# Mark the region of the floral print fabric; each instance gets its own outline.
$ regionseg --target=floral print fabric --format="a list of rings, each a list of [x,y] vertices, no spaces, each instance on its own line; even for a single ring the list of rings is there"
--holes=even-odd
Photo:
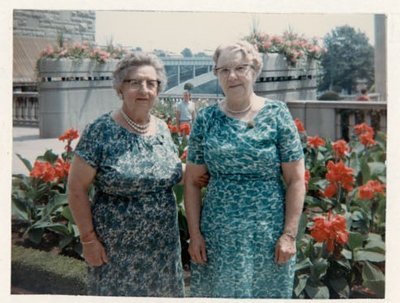
[[[94,182],[95,196],[91,204],[94,227],[98,236],[103,243],[109,260],[108,264],[98,267],[89,267],[88,295],[108,296],[136,296],[179,297],[183,296],[183,278],[176,203],[172,188],[182,178],[182,165],[166,124],[157,118],[157,133],[153,136],[141,136],[130,132],[116,123],[108,112],[86,127],[74,152],[97,170]]]
[[[303,157],[302,145],[294,122],[285,104],[279,101],[266,100],[265,104],[250,124],[227,116],[221,110],[218,104],[203,109],[195,120],[190,137],[187,162],[207,165],[211,177],[203,204],[201,216],[201,231],[205,238],[208,261],[206,265],[191,263],[191,295],[198,297],[272,298],[291,298],[293,285],[295,257],[284,265],[277,265],[274,261],[275,245],[284,228],[284,207],[285,191],[281,176],[281,163],[299,160]]]

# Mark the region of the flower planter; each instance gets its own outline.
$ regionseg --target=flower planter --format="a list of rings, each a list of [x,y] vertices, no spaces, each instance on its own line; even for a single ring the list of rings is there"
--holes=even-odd
[[[39,98],[39,123],[40,137],[45,138],[54,138],[60,136],[67,128],[74,128],[80,131],[90,122],[102,114],[110,111],[118,107],[120,102],[112,86],[112,74],[119,60],[111,60],[104,63],[100,63],[94,60],[86,59],[79,60],[63,59],[41,59],[38,63],[38,74],[39,80],[38,84]]]
[[[283,55],[279,54],[269,54],[262,54],[263,58],[263,69],[255,84],[255,92],[260,95],[270,98],[284,101],[303,100],[315,100],[316,96],[317,80],[316,82],[317,72],[317,64],[315,60],[299,60],[295,66],[291,66]]]
[[[75,77],[111,77],[114,70],[119,60],[108,60],[107,62],[101,63],[95,60],[85,58],[85,59],[74,60],[65,58],[59,59],[49,59],[47,58],[39,60],[38,64],[38,68],[39,76],[42,80],[46,80],[55,81],[60,79],[58,78]]]

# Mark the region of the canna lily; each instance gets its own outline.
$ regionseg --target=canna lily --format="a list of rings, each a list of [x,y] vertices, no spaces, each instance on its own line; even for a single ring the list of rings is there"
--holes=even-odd
[[[310,175],[310,171],[307,169],[305,172],[305,185],[307,191],[308,189],[308,187],[311,176]]]
[[[303,124],[301,120],[297,118],[294,121],[299,133],[305,132],[305,129]]]
[[[338,184],[336,185],[341,185],[345,190],[350,191],[353,189],[354,182],[353,169],[349,167],[347,167],[341,160],[336,164],[332,161],[328,161],[327,167],[328,171],[326,175],[326,179],[331,183]]]
[[[180,132],[184,134],[185,135],[189,135],[190,133],[190,124],[188,123],[182,123],[180,126]]]
[[[374,198],[375,194],[380,193],[384,194],[385,188],[385,184],[382,183],[376,180],[370,180],[365,184],[363,185],[358,188],[358,195],[361,200],[370,200]]]
[[[56,173],[55,169],[49,162],[35,161],[34,165],[30,173],[30,176],[34,178],[40,179],[46,182],[51,182],[55,180],[57,176],[56,177]]]
[[[341,158],[343,158],[350,150],[348,145],[346,141],[344,140],[338,140],[334,142],[332,146],[335,153],[336,157]]]
[[[65,149],[67,152],[71,152],[72,150],[71,146],[71,142],[79,137],[78,130],[72,129],[73,128],[69,129],[63,134],[58,138],[59,140],[65,142],[63,141],[67,140],[67,145],[66,143]]]
[[[68,176],[70,167],[70,163],[65,161],[62,158],[58,158],[54,167],[55,171],[55,175],[60,179],[61,179]]]
[[[365,123],[363,123],[354,126],[354,133],[358,136],[360,141],[363,145],[367,147],[368,146],[375,145],[376,143],[377,142],[373,139],[374,135],[374,129]]]
[[[318,149],[316,148],[318,148],[325,145],[325,140],[324,140],[318,136],[313,137],[309,136],[307,139],[307,143],[310,147]]]
[[[349,233],[346,228],[346,220],[344,216],[340,215],[333,215],[330,211],[327,217],[323,216],[316,217],[313,219],[314,225],[310,228],[311,232],[311,236],[318,242],[326,242],[328,252],[333,253],[336,243],[342,245],[346,244],[349,238]]]

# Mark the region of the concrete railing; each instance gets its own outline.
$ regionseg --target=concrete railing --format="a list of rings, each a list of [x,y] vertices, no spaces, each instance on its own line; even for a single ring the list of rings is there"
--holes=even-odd
[[[352,128],[356,124],[364,122],[372,126],[375,130],[379,130],[386,133],[387,127],[387,103],[382,101],[377,102],[373,101],[364,102],[358,101],[324,101],[306,100],[304,101],[292,101],[286,102],[289,108],[293,117],[298,118],[302,121],[307,131],[307,134],[313,136],[317,135],[323,137],[330,138],[335,140],[343,138],[348,139]]]
[[[333,139],[345,138],[349,138],[349,132],[354,125],[358,123],[365,122],[374,127],[374,129],[386,132],[387,126],[387,103],[382,101],[377,102],[371,101],[367,102],[353,101],[325,101],[307,100],[305,101],[288,101],[287,104],[291,113],[294,118],[299,118],[303,123],[307,131],[307,135],[313,136],[317,135]],[[14,92],[13,97],[13,124],[17,126],[29,125],[30,126],[39,126],[39,118],[38,92]],[[192,99],[198,108],[213,104],[223,99],[223,96],[210,95],[206,94],[193,94]],[[171,95],[161,94],[158,101],[162,104],[168,103],[174,104],[182,100],[182,95]]]
[[[39,122],[38,115],[38,92],[13,92],[13,125],[20,126],[38,126]]]

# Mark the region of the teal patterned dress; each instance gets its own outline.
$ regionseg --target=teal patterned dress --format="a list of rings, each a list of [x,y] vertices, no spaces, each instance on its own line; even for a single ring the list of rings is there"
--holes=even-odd
[[[94,180],[95,196],[91,204],[94,228],[98,236],[103,243],[109,260],[108,264],[98,267],[89,267],[88,295],[115,296],[133,296],[182,297],[184,288],[176,202],[172,188],[182,178],[182,165],[166,124],[157,118],[157,133],[153,136],[141,136],[130,132],[116,123],[108,112],[86,127],[74,152],[85,160],[89,165],[96,169],[96,175]]]
[[[200,111],[194,123],[190,137],[187,162],[198,164],[205,164],[211,176],[203,203],[201,215],[201,231],[206,241],[207,265],[191,263],[191,295],[197,297],[273,298],[291,298],[293,285],[295,260],[294,256],[286,265],[279,265],[274,262],[275,245],[284,228],[285,190],[281,175],[281,163],[303,159],[302,145],[295,125],[286,105],[282,102],[267,99],[264,105],[250,124],[245,122],[226,116],[217,103]]]

